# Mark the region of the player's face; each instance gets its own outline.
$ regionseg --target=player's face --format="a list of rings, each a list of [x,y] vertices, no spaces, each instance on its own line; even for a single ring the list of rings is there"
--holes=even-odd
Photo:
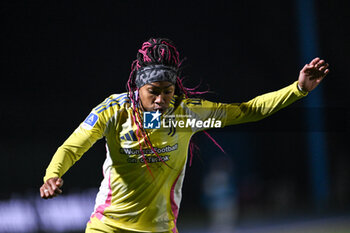
[[[142,105],[144,111],[156,111],[158,110],[163,113],[169,106],[171,100],[174,95],[175,90],[175,86],[171,83],[166,81],[162,81],[158,82],[155,82],[148,84],[145,85],[139,89],[139,94]]]

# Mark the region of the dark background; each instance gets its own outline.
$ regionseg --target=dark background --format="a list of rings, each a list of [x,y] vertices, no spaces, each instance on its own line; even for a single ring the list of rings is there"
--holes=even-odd
[[[209,88],[215,93],[206,95],[207,99],[225,102],[242,102],[261,94],[281,88],[296,81],[302,65],[297,23],[298,15],[294,1],[124,1],[1,1],[1,17],[3,24],[1,28],[1,100],[0,121],[2,130],[0,144],[1,166],[0,175],[1,187],[0,198],[6,200],[14,193],[38,193],[47,166],[55,151],[89,113],[91,109],[111,94],[124,92],[130,69],[130,65],[142,43],[152,37],[166,37],[174,40],[182,57],[186,57],[184,72],[187,86],[193,86],[202,81],[202,90]],[[275,215],[305,212],[316,213],[310,187],[307,133],[305,111],[313,111],[305,108],[305,98],[288,108],[260,122],[230,127],[210,132],[229,154],[224,156],[206,136],[196,135],[194,139],[202,150],[194,158],[192,167],[188,168],[183,189],[184,196],[181,209],[183,216],[194,216],[206,208],[203,199],[202,181],[215,159],[228,157],[234,171],[234,188],[238,204],[240,217],[270,214]],[[344,2],[330,1],[315,1],[315,8],[319,57],[324,58],[330,65],[331,72],[322,83],[325,124],[313,130],[325,133],[327,141],[327,166],[330,182],[329,197],[322,211],[331,212],[341,212],[350,210],[350,182],[348,141],[349,135],[349,64],[350,45],[348,9]],[[66,193],[98,186],[102,178],[101,166],[105,158],[104,144],[102,139],[64,176]]]

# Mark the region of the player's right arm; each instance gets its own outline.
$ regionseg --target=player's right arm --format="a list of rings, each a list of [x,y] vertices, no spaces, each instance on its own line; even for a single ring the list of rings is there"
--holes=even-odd
[[[73,164],[80,159],[85,152],[99,139],[103,137],[107,128],[107,123],[109,118],[114,115],[113,109],[109,108],[114,102],[112,96],[108,98],[101,104],[95,108],[93,110],[85,120],[70,136],[63,144],[63,145],[58,148],[45,172],[44,183],[40,188],[40,196],[45,199],[54,197],[62,193],[61,186],[62,188],[63,182],[62,177]],[[107,111],[101,111],[107,108]]]

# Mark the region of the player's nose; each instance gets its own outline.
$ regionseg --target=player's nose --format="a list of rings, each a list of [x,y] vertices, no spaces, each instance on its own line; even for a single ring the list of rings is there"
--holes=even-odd
[[[163,94],[159,94],[156,98],[155,103],[158,103],[156,104],[161,105],[165,103],[165,99]]]

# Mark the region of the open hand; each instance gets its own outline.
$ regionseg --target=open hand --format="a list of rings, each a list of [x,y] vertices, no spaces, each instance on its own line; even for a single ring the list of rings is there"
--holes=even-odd
[[[40,194],[41,198],[45,199],[52,198],[62,193],[62,190],[59,188],[61,188],[63,184],[63,180],[62,179],[58,177],[54,177],[47,180],[40,188]]]
[[[300,72],[298,80],[298,84],[300,88],[304,91],[309,92],[316,88],[323,79],[329,72],[328,68],[329,64],[319,58],[314,58],[310,63],[305,65]]]

